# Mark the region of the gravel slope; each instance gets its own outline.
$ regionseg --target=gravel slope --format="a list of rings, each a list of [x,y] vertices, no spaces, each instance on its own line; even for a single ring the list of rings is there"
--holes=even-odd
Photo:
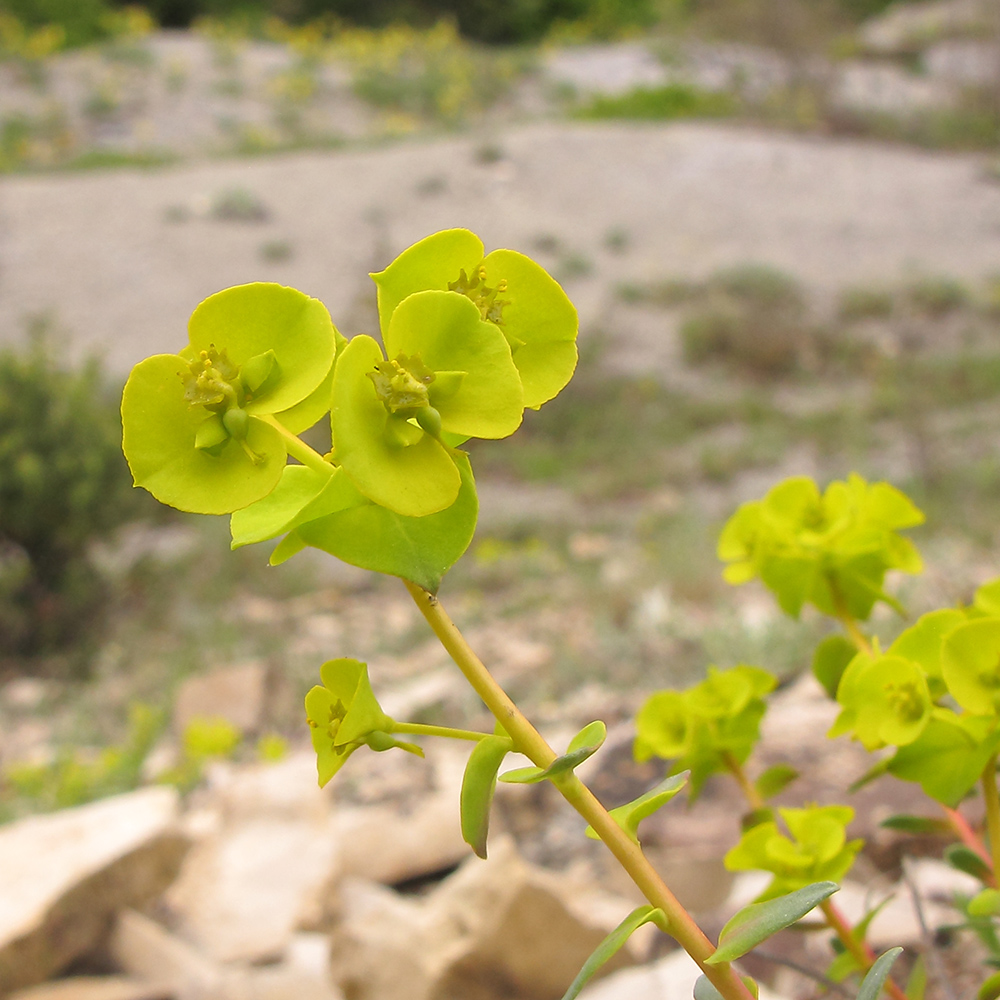
[[[289,283],[323,299],[348,334],[371,324],[366,271],[384,265],[396,251],[437,228],[465,225],[481,233],[488,247],[505,244],[533,254],[548,266],[590,272],[566,281],[586,324],[601,316],[617,281],[673,276],[700,276],[723,264],[757,260],[785,268],[819,291],[929,271],[976,280],[1000,268],[1000,186],[985,179],[982,158],[794,136],[698,123],[646,126],[541,123],[489,137],[465,137],[336,152],[316,152],[160,169],[7,177],[0,180],[0,340],[22,337],[25,317],[46,311],[55,317],[71,354],[96,347],[119,372],[149,353],[177,349],[187,316],[201,298],[229,284],[262,279]],[[253,193],[270,212],[266,222],[219,221],[207,210],[220,193],[234,187]],[[287,243],[292,254],[285,260],[265,260],[261,247],[275,241]],[[612,229],[627,234],[627,248],[614,252],[604,242]],[[495,163],[479,155],[487,141],[503,154]]]

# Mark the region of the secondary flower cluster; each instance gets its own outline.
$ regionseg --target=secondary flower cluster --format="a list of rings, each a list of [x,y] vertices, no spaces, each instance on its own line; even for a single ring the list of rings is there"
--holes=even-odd
[[[745,664],[724,671],[709,666],[707,679],[683,691],[667,690],[652,693],[640,710],[636,718],[637,732],[634,753],[637,760],[644,761],[654,756],[672,761],[670,774],[691,771],[691,799],[696,798],[707,777],[716,772],[730,770],[734,762],[741,765],[746,761],[758,739],[760,723],[766,711],[764,697],[776,686],[776,678],[762,669]]]
[[[893,642],[884,653],[878,648],[849,657],[834,691],[841,710],[829,736],[852,733],[869,751],[891,746],[898,749],[883,767],[899,777],[920,782],[927,795],[953,806],[972,788],[991,756],[1000,748],[1000,579],[980,587],[969,607],[940,609],[924,615]]]
[[[564,388],[576,365],[577,313],[561,288],[539,265],[513,250],[496,250],[486,256],[480,239],[465,229],[435,233],[406,250],[382,272],[374,274],[383,348],[372,336],[341,337],[321,302],[293,289],[265,282],[238,286],[209,297],[194,312],[189,323],[189,344],[176,355],[156,355],[135,366],[123,394],[124,448],[135,482],[169,505],[198,513],[232,513],[234,546],[288,534],[274,555],[276,562],[310,544],[365,567],[403,576],[431,589],[470,541],[477,511],[474,484],[466,456],[456,449],[469,438],[504,438],[518,429],[525,408],[537,408]],[[330,452],[321,458],[295,437],[329,412],[332,434]],[[303,464],[287,464],[289,454]]]
[[[887,483],[870,484],[854,473],[845,481],[832,481],[822,494],[809,477],[792,477],[770,490],[762,500],[744,503],[727,523],[718,543],[718,555],[727,565],[724,575],[728,582],[739,585],[757,577],[774,593],[783,611],[796,617],[807,602],[826,614],[866,619],[878,600],[897,606],[882,590],[885,573],[891,569],[918,574],[923,564],[912,542],[897,531],[923,523],[923,515],[905,495]]]

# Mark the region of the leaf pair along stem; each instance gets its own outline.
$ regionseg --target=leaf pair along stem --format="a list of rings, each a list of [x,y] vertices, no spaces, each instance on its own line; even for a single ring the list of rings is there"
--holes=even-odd
[[[639,845],[632,840],[573,771],[569,770],[553,777],[552,782],[564,797],[596,832],[652,905],[664,912],[671,934],[696,962],[725,1000],[753,1000],[752,994],[729,963],[711,965],[706,962],[716,949],[650,864]],[[515,750],[524,754],[538,767],[547,768],[558,756],[492,676],[446,613],[437,598],[419,586],[403,580],[412,598],[445,649],[512,740]]]

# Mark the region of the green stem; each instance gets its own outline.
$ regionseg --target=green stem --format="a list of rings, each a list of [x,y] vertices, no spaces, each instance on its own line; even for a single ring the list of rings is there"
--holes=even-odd
[[[392,728],[393,733],[434,736],[478,742],[492,734],[433,725],[414,723],[406,723],[394,722]]]
[[[832,576],[828,576],[827,579],[836,612],[836,616],[843,626],[852,642],[859,651],[869,655],[873,655],[873,648],[868,638],[860,629],[854,617],[850,612],[844,599]]]
[[[727,751],[722,754],[725,765],[739,785],[751,809],[755,811],[765,809],[765,803],[754,784],[749,780],[744,769],[733,753]]]
[[[265,415],[260,418],[278,431],[284,441],[288,454],[295,458],[305,466],[324,475],[332,476],[336,470],[333,465],[328,462],[318,453],[285,427],[272,415]]]
[[[997,755],[993,754],[990,758],[982,774],[982,785],[986,810],[986,814],[988,838],[991,857],[991,864],[995,885],[1000,879],[1000,798],[996,784]]]
[[[553,778],[553,784],[598,834],[650,903],[664,912],[670,927],[669,932],[698,964],[706,976],[726,1000],[752,1000],[752,995],[730,964],[706,965],[715,948],[649,863],[641,849],[614,820],[593,794],[572,771]],[[526,755],[536,766],[547,767],[557,755],[499,685],[476,655],[433,595],[409,581],[404,582],[414,601],[445,649],[513,741],[516,750]]]

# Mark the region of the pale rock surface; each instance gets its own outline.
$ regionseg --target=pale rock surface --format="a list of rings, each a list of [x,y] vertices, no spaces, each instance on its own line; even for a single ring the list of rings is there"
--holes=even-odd
[[[317,893],[330,879],[337,863],[335,842],[328,826],[272,817],[252,819],[227,826],[196,844],[185,862],[180,876],[163,899],[177,925],[179,934],[193,943],[211,959],[218,962],[261,962],[279,959],[303,918],[315,910]]]
[[[291,752],[281,761],[249,765],[221,764],[210,771],[209,801],[217,808],[227,822],[272,817],[322,823],[328,819],[331,805],[330,789],[324,790],[318,786],[316,753],[311,749]]]
[[[348,995],[359,1000],[498,1000],[514,994],[527,1000],[558,1000],[597,944],[632,908],[631,902],[619,900],[617,905],[582,894],[574,882],[526,864],[508,840],[493,848],[489,862],[472,859],[425,900],[408,899],[380,886],[351,879],[341,891],[341,922],[332,939],[335,976]],[[608,971],[636,960],[627,947],[608,963]]]
[[[152,919],[134,910],[126,910],[119,915],[109,941],[109,952],[116,965],[125,973],[152,982],[160,983],[169,988],[177,1000],[200,1000],[218,995],[224,978],[221,969],[186,942],[172,934]]]
[[[675,951],[666,957],[649,965],[620,971],[586,987],[580,995],[581,1000],[691,1000],[694,985],[701,973],[695,962],[684,951]],[[780,995],[761,985],[759,996],[760,1000],[781,1000]]]
[[[333,815],[332,828],[339,847],[339,872],[390,886],[450,869],[469,856],[470,852],[461,835],[459,808],[461,783],[468,749],[427,745],[427,761],[415,763],[430,771],[429,790],[404,804],[390,802],[368,806],[338,806]],[[397,764],[403,766],[413,763],[413,758],[396,757]]]
[[[0,995],[44,981],[78,957],[93,949],[107,933],[113,914],[122,907],[142,905],[157,897],[176,875],[188,842],[177,832],[178,796],[172,788],[149,788],[48,815],[30,817],[0,829]]]
[[[283,961],[266,966],[226,965],[213,962],[188,943],[148,917],[134,911],[126,911],[121,915],[111,939],[111,956],[120,967],[135,976],[165,985],[171,1000],[344,1000],[331,982],[329,972],[329,946],[327,940],[317,941],[318,935],[295,935],[290,942]]]
[[[21,990],[11,995],[7,1000],[173,1000],[173,992],[169,987],[153,984],[143,980],[124,976],[81,977],[62,979]]]
[[[407,720],[417,713],[440,705],[460,703],[468,691],[465,681],[452,665],[419,675],[379,693],[379,701],[385,713],[397,720]]]
[[[176,733],[181,736],[192,721],[200,718],[225,719],[244,734],[258,731],[264,722],[268,681],[266,667],[257,661],[213,670],[206,674],[189,677],[181,684],[176,697],[173,722]]]

